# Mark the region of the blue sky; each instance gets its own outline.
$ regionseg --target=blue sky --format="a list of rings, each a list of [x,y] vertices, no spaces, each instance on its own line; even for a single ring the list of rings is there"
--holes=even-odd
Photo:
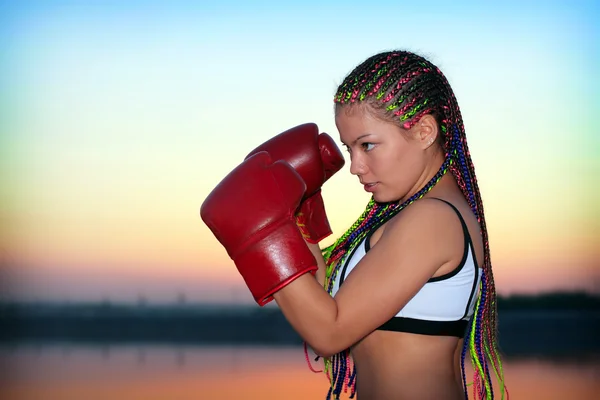
[[[600,200],[592,182],[599,174],[597,125],[600,59],[596,2],[543,1],[490,3],[478,2],[396,2],[375,7],[352,1],[309,2],[75,1],[0,1],[0,130],[0,221],[4,221],[0,234],[3,257],[12,261],[7,273],[16,294],[118,296],[141,291],[160,298],[180,290],[198,294],[199,288],[241,286],[233,266],[198,217],[198,208],[210,189],[252,149],[274,134],[310,120],[339,140],[332,116],[332,96],[338,84],[355,65],[378,51],[401,48],[418,52],[431,59],[447,75],[459,101],[485,204],[501,292],[589,285],[595,264]],[[335,236],[341,234],[362,210],[368,198],[345,168],[329,182],[324,194]],[[553,281],[538,282],[541,273]]]

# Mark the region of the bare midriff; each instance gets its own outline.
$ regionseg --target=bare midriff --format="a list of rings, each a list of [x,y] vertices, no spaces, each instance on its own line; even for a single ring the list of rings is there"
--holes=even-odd
[[[357,371],[356,380],[357,400],[401,400],[405,399],[434,400],[459,400],[464,398],[462,387],[459,360],[455,357],[457,348],[462,342],[460,338],[422,335],[400,332],[382,331],[378,330],[370,334],[352,348],[352,355]]]

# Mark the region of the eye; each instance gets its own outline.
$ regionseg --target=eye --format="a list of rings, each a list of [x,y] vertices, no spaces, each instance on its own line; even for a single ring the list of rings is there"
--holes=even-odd
[[[351,149],[348,145],[344,144],[343,145],[343,146],[348,153],[352,152],[351,151]]]
[[[363,150],[367,152],[372,150],[374,148],[374,144],[373,143],[365,142],[361,144]]]

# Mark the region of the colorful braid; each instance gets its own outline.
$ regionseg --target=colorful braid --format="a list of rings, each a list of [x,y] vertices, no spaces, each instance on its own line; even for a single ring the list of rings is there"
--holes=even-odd
[[[488,237],[482,201],[467,143],[462,117],[454,93],[442,72],[429,61],[413,53],[402,51],[391,51],[372,56],[353,70],[340,85],[334,98],[336,110],[362,102],[366,103],[382,117],[399,124],[409,130],[425,113],[436,116],[444,141],[445,161],[434,177],[417,193],[404,202],[378,203],[371,199],[360,217],[335,243],[323,250],[326,267],[325,289],[331,294],[337,275],[353,248],[361,242],[368,233],[390,219],[403,209],[429,192],[448,171],[452,173],[470,207],[479,221],[484,244],[483,274],[474,314],[467,331],[461,356],[461,367],[465,398],[469,399],[465,371],[465,358],[468,350],[474,367],[473,390],[475,399],[493,400],[493,386],[488,363],[488,359],[501,386],[502,400],[505,389],[502,365],[497,343],[497,317],[496,294],[491,264]],[[331,383],[327,399],[340,399],[341,394],[350,391],[350,399],[355,395],[356,370],[352,364],[349,348],[325,360],[325,371]]]

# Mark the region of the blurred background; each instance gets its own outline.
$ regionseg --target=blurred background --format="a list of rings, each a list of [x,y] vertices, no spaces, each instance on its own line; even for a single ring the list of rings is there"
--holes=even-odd
[[[309,372],[301,342],[274,306],[257,307],[229,257],[199,217],[199,207],[212,188],[255,147],[281,131],[305,122],[315,122],[341,145],[333,117],[333,94],[345,75],[368,56],[389,49],[407,49],[426,56],[446,74],[458,98],[484,202],[499,301],[501,345],[506,355],[505,372],[511,399],[589,399],[600,387],[600,310],[600,195],[595,183],[600,172],[598,123],[600,82],[599,7],[595,1],[508,1],[490,4],[472,1],[367,3],[355,1],[303,2],[253,1],[0,1],[0,369],[0,397],[8,399],[280,399],[324,398],[328,385],[325,375]],[[370,198],[349,172],[349,163],[324,186],[323,195],[334,234],[322,242],[331,244],[360,214]]]

